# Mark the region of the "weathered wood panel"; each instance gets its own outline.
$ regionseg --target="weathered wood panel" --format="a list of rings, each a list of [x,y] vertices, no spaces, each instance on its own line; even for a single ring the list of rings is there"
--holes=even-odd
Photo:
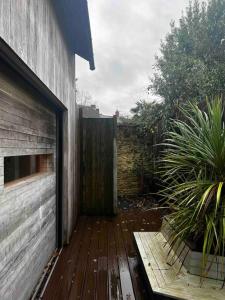
[[[21,79],[8,68],[4,63],[0,61],[0,209],[0,300],[29,299],[34,288],[56,246],[56,164],[55,160],[56,156],[56,115],[45,105],[41,104],[41,95],[31,88]],[[52,171],[35,174],[4,186],[4,157],[9,156],[44,154],[53,154],[53,164]]]
[[[75,58],[73,54],[68,48],[54,11],[54,1],[50,0],[34,0],[30,1],[26,0],[2,0],[0,3],[0,35],[21,58],[64,104],[69,107],[71,97],[74,93],[74,62]]]
[[[155,232],[135,232],[134,235],[135,239],[145,270],[147,276],[152,289],[158,300],[157,295],[161,295],[172,299],[189,300],[220,300],[224,299],[224,294],[223,281],[206,278],[190,274],[176,255],[161,233]],[[173,263],[171,263],[171,258],[173,255]]]
[[[115,133],[114,118],[83,118],[82,121],[81,131],[82,131],[81,137],[82,141],[81,150],[82,155],[81,160],[81,190],[82,198],[81,203],[82,213],[96,215],[112,215],[114,212],[114,195],[115,191],[114,186],[114,161],[115,157],[114,153],[115,149],[114,143]]]
[[[66,107],[67,111],[64,114],[64,172],[63,176],[64,184],[64,229],[66,240],[68,241],[76,221],[77,209],[76,188],[75,183],[75,153],[74,148],[75,144],[76,118],[75,89],[75,56],[69,49],[66,42],[55,13],[55,0],[0,0],[0,36],[15,52]],[[26,102],[26,98],[21,100],[21,105],[16,107],[19,111],[15,112],[17,116],[14,122],[10,121],[3,123],[0,119],[0,128],[7,129],[12,126],[16,126],[20,132],[26,133],[27,129],[26,125],[28,120],[24,116],[21,111],[22,105]],[[25,115],[29,114],[29,108],[34,109],[33,114],[39,114],[42,109],[37,101],[36,105],[33,103],[24,111]],[[4,111],[8,114],[9,104],[4,95]],[[4,117],[3,106],[3,98],[2,96],[0,116]],[[36,135],[36,133],[31,126],[29,127],[33,130],[28,133]],[[42,132],[42,137],[46,136],[43,131],[43,127],[38,129]],[[18,99],[11,99],[11,104]]]

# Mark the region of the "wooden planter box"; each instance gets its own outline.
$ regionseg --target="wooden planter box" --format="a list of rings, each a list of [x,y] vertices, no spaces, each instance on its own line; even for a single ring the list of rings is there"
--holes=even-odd
[[[225,289],[223,285],[224,271],[221,265],[225,257],[211,257],[208,259],[214,259],[213,264],[210,271],[205,278],[201,278],[201,262],[202,254],[192,250],[187,244],[183,243],[178,248],[177,245],[170,246],[171,226],[164,220],[161,232],[135,232],[134,236],[139,252],[143,266],[153,293],[157,295],[156,299],[160,299],[161,296],[173,299],[188,300],[225,300]]]
[[[202,267],[201,269],[202,261],[202,253],[192,250],[188,243],[180,242],[173,245],[172,248],[174,253],[173,257],[168,256],[168,264],[174,264],[173,260],[178,258],[183,264],[187,271],[191,274],[195,275],[202,276]],[[209,278],[223,281],[225,277],[225,257],[209,255],[208,258],[207,269],[206,267],[207,273],[203,275],[205,278]],[[175,232],[169,223],[168,219],[164,219],[162,225],[161,232],[166,240],[170,243],[171,239],[171,235]],[[177,245],[180,244],[180,246]]]

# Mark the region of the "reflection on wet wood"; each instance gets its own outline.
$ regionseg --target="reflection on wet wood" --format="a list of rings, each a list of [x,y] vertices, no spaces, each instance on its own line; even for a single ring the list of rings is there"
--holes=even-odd
[[[160,227],[160,215],[156,212],[145,212],[133,209],[127,212],[122,212],[117,216],[113,218],[109,217],[80,217],[76,231],[75,231],[70,245],[63,250],[43,297],[43,300],[81,299],[85,300],[89,299],[110,300],[144,300],[150,299],[142,274],[133,237],[133,231],[157,231]]]

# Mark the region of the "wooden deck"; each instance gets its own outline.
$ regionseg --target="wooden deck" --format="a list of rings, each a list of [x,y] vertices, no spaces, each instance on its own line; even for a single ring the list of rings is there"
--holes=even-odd
[[[142,211],[137,209],[133,209],[127,212],[122,212],[117,216],[113,218],[97,217],[80,217],[77,228],[74,233],[70,245],[64,248],[53,273],[43,297],[44,300],[50,299],[59,300],[86,299],[113,300],[117,299],[132,300],[150,299],[148,292],[143,276],[136,247],[134,241],[133,232],[138,231],[158,231],[161,225],[160,216],[158,212]]]

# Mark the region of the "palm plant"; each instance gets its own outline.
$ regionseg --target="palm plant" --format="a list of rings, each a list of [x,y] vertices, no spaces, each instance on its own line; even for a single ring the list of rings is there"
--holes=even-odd
[[[183,120],[171,120],[172,130],[167,133],[167,138],[164,144],[165,148],[160,165],[160,170],[164,187],[160,193],[163,197],[171,209],[170,222],[175,225],[175,233],[173,237],[173,241],[186,241],[188,240],[201,245],[203,254],[202,265],[203,276],[206,276],[208,258],[209,254],[225,256],[225,142],[225,129],[223,119],[224,113],[222,100],[218,98],[208,101],[204,112],[195,104],[190,104],[186,107],[182,109]]]

